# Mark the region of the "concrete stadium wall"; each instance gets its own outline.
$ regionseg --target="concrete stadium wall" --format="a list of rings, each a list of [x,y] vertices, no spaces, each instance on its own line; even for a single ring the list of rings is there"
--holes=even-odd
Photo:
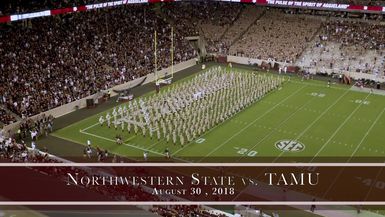
[[[378,76],[371,74],[366,73],[350,72],[349,72],[342,73],[346,75],[347,75],[352,78],[357,79],[367,79],[376,81],[381,82],[385,82],[385,76]],[[338,71],[337,70],[329,69],[323,69],[325,73],[329,74],[329,75],[333,73],[338,73]],[[310,69],[312,68],[308,69],[310,72],[311,73],[315,74],[317,72],[316,69]]]
[[[267,60],[263,60],[236,56],[227,56],[227,61],[230,62],[247,65],[258,64],[258,65],[262,63],[262,61],[268,62]],[[363,73],[351,72],[347,72],[343,74],[346,74],[355,79],[368,79],[377,81],[381,82],[385,82],[385,76],[378,76],[371,74]],[[325,69],[325,73],[331,74],[336,71],[332,69]],[[294,64],[289,64],[282,62],[276,62],[282,66],[288,65],[292,65]],[[310,67],[309,71],[314,74],[316,73],[316,69],[311,69]]]
[[[251,58],[246,57],[234,56],[229,55],[228,57],[227,55],[227,61],[229,62],[241,64],[248,65],[252,65],[256,64],[260,65],[263,61],[265,62],[269,62],[268,60],[264,60]],[[289,65],[291,65],[283,62],[282,62],[276,62],[282,66]]]
[[[30,118],[34,119],[44,114],[51,115],[55,117],[59,117],[85,107],[86,107],[86,99],[94,99],[97,97],[98,93],[70,103],[60,106],[45,112],[43,112]],[[118,95],[113,90],[127,89],[131,86],[140,82],[145,77],[147,77],[143,85],[155,81],[155,77],[154,73],[150,73],[150,74],[122,84],[113,87],[104,91],[110,91],[112,96]],[[174,65],[174,73],[177,73],[185,69],[196,65],[197,60],[194,58],[187,61]],[[9,130],[13,131],[18,127],[21,121],[16,122],[3,127],[5,133]],[[162,77],[171,71],[171,67],[169,67],[158,71],[158,77]]]

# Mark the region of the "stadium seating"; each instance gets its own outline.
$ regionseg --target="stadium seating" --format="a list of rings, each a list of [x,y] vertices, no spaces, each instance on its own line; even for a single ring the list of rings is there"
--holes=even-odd
[[[170,35],[171,29],[169,24],[165,22],[151,10],[150,6],[138,5],[69,15],[61,17],[52,17],[33,20],[31,27],[25,28],[16,25],[10,27],[0,35],[0,54],[2,58],[0,81],[3,85],[0,89],[0,93],[7,108],[20,116],[30,116],[82,98],[96,92],[153,72],[153,40],[154,30],[158,31],[158,65],[160,69],[170,66]],[[195,56],[191,47],[176,33],[174,61],[176,63],[190,59]]]
[[[342,21],[332,18],[325,21],[326,17],[299,14],[294,10],[277,9],[261,7],[255,5],[205,1],[201,2],[167,3],[157,6],[145,4],[128,5],[60,16],[33,19],[27,22],[15,22],[10,25],[2,24],[0,33],[0,54],[2,58],[0,65],[0,82],[5,85],[0,86],[0,106],[7,109],[0,110],[0,121],[7,124],[15,121],[9,110],[23,118],[28,117],[85,97],[100,91],[153,72],[153,63],[154,55],[153,48],[154,30],[158,31],[158,69],[170,66],[170,38],[171,26],[175,27],[175,43],[174,64],[196,57],[196,53],[184,38],[187,36],[200,35],[207,41],[207,52],[241,56],[292,63],[307,68],[311,67],[318,71],[328,70],[361,72],[385,75],[384,57],[385,39],[384,29],[373,21],[346,21]],[[74,3],[94,3],[99,1],[66,1],[63,6]]]
[[[0,141],[0,160],[4,161],[8,161],[16,163],[26,162],[31,163],[64,163],[61,159],[43,152],[36,150],[28,149],[24,143],[20,144],[13,139],[5,145],[4,141]],[[157,201],[161,199],[140,187],[129,185],[88,185],[87,188],[92,191],[94,191],[108,198],[119,201],[121,200],[128,201]],[[214,217],[223,217],[224,215],[211,213],[199,206],[153,206],[151,211],[161,216],[191,216]],[[40,173],[55,177],[62,180],[67,180],[68,173],[76,173],[79,177],[84,176],[90,176],[90,172],[94,175],[94,171],[88,171],[86,167],[79,168],[73,167],[36,167],[32,169]]]
[[[25,12],[32,12],[52,8],[60,8],[76,6],[88,4],[101,3],[105,2],[109,2],[112,0],[73,0],[57,1],[53,0],[41,1],[35,0],[31,1],[17,0],[4,0],[0,7],[0,15],[6,15]],[[381,0],[321,0],[317,2],[348,4],[358,5],[377,6],[385,6],[385,1]],[[299,0],[302,1],[310,1],[308,0]]]
[[[246,5],[244,10],[242,12],[239,17],[227,31],[224,35],[222,39],[222,43],[223,43],[228,47],[230,47],[234,41],[243,35],[243,34],[253,22],[262,16],[264,12],[264,8],[256,7],[253,5]]]
[[[313,36],[319,27],[320,21],[312,17],[304,16],[295,16],[283,13],[282,10],[270,9],[265,15],[255,22],[249,29],[230,49],[230,54],[235,55],[239,55],[261,59],[273,59],[282,62],[294,62],[296,59],[302,52],[305,48],[307,43]]]
[[[0,120],[1,120],[0,122],[4,124],[8,124],[16,121],[16,118],[6,110],[5,109],[0,107]]]
[[[52,156],[45,152],[41,152],[37,150],[28,149],[26,145],[17,143],[14,139],[10,143],[5,146],[0,141],[0,160],[4,161],[9,161],[15,163],[63,163],[63,160],[54,156]],[[157,197],[145,191],[140,187],[130,185],[126,185],[96,186],[89,185],[87,188],[98,193],[115,200],[135,201],[140,200],[149,201],[153,201],[160,200]],[[90,175],[90,171],[85,168],[67,167],[35,167],[34,170],[47,175],[51,176],[56,177],[64,182],[67,178],[67,172],[76,173],[82,176]]]
[[[297,64],[303,67],[310,67],[318,72],[326,72],[328,69],[335,73],[353,72],[374,74],[379,75],[385,75],[385,31],[383,27],[369,21],[365,22],[359,22],[343,20],[332,20],[324,24],[320,34],[309,48],[299,60]]]
[[[224,217],[227,215],[217,214],[213,214],[204,209],[203,207],[199,206],[185,206],[179,205],[181,206],[174,205],[175,206],[171,205],[167,206],[153,206],[152,210],[151,211],[161,216],[189,216],[210,217]]]
[[[164,6],[162,10],[171,23],[176,24],[179,31],[183,36],[195,36],[200,35],[206,40],[207,44],[206,50],[210,53],[227,53],[228,47],[226,43],[221,40],[221,37],[237,18],[245,5],[239,4],[217,2],[200,2],[188,2],[181,4],[168,4]]]

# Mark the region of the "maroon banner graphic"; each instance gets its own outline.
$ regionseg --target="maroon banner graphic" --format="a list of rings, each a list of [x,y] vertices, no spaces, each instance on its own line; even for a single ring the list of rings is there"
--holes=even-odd
[[[42,164],[32,164],[15,166],[10,164],[1,164],[0,173],[4,174],[0,180],[0,186],[8,186],[0,188],[0,202],[16,201],[45,201],[58,202],[67,201],[84,202],[91,201],[112,202],[117,201],[148,202],[171,201],[210,202],[267,202],[271,201],[302,202],[312,202],[316,201],[331,202],[359,202],[364,204],[368,202],[385,202],[385,173],[380,163],[373,166],[358,166],[359,164],[342,165],[336,166],[317,164],[246,164],[232,165],[210,164],[204,165],[164,163],[150,164],[105,164],[101,166],[95,164],[50,164],[46,166]]]

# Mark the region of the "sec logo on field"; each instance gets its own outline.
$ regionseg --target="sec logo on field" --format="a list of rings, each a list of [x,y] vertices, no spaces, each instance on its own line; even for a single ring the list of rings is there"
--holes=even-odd
[[[297,141],[291,140],[280,140],[275,144],[276,148],[284,152],[300,152],[304,150],[305,149],[305,145]]]

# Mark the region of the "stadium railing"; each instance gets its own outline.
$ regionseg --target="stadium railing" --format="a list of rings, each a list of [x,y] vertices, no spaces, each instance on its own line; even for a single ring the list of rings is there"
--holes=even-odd
[[[296,64],[294,64],[281,62],[265,60],[249,58],[248,57],[232,56],[227,56],[227,61],[230,62],[246,65],[252,65],[256,64],[260,65],[262,62],[266,62],[277,63],[282,67],[287,66],[292,66]],[[377,76],[373,74],[362,73],[352,72],[346,72],[348,71],[340,72],[339,70],[331,69],[323,69],[324,72],[330,75],[334,73],[347,73],[351,78],[358,79],[362,79],[375,80],[379,82],[385,82],[385,76]],[[318,73],[316,68],[310,68],[312,69],[307,69],[310,73],[314,74]]]

